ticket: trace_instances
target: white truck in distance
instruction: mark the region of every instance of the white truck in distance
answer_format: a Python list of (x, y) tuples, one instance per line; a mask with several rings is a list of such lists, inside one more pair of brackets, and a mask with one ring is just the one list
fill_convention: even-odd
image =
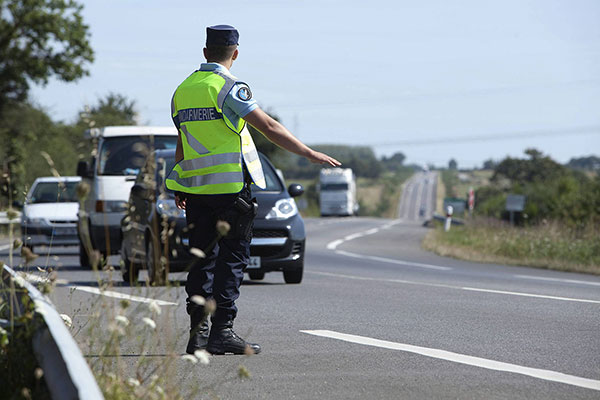
[(319, 190), (320, 212), (322, 216), (336, 215), (343, 216), (355, 215), (359, 207), (356, 195), (356, 181), (352, 169), (348, 168), (344, 169), (340, 168), (329, 168), (320, 170)]

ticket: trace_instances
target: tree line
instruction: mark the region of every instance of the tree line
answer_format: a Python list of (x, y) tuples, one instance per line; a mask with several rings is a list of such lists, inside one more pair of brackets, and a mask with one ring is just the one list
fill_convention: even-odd
[[(535, 149), (526, 149), (524, 158), (516, 158), (508, 157), (496, 164), (490, 185), (478, 189), (476, 193), (476, 210), (477, 214), (501, 218), (506, 218), (505, 204), (508, 193), (526, 195), (526, 202), (524, 211), (518, 215), (519, 222), (535, 224), (548, 220), (557, 220), (579, 228), (600, 226), (600, 174), (588, 172), (597, 168), (597, 158), (573, 159), (566, 165), (562, 165)], [(585, 171), (581, 164), (595, 167)]]

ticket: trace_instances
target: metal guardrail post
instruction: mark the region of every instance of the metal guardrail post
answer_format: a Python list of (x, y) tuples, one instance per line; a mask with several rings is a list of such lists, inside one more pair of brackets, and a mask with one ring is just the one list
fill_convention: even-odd
[(33, 349), (36, 357), (44, 373), (45, 381), (53, 399), (61, 399), (100, 400), (104, 398), (91, 370), (88, 365), (75, 341), (71, 335), (62, 319), (48, 298), (41, 293), (33, 286), (9, 267), (4, 264), (2, 272), (2, 279), (6, 282), (11, 279), (18, 285), (26, 289), (30, 298), (34, 302), (36, 309), (45, 320), (45, 328), (35, 333), (33, 340)]

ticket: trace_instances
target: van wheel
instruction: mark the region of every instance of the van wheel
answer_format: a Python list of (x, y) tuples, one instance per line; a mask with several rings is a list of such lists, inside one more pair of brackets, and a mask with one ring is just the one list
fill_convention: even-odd
[(130, 285), (134, 285), (138, 282), (139, 274), (139, 268), (136, 264), (131, 262), (128, 258), (122, 246), (121, 253), (121, 270), (123, 281)]
[(90, 268), (90, 264), (88, 255), (85, 247), (80, 241), (79, 246), (79, 258), (80, 266), (84, 268), (88, 269)]
[(146, 266), (148, 274), (149, 280), (150, 285), (155, 286), (162, 286), (166, 284), (167, 278), (167, 274), (165, 268), (160, 259), (160, 250), (159, 243), (151, 238), (149, 238), (146, 243)]

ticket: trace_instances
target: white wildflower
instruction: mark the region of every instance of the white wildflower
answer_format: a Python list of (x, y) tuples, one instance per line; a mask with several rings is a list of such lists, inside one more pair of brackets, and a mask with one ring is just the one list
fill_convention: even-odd
[(190, 248), (189, 251), (191, 254), (199, 258), (206, 258), (206, 254), (201, 250), (197, 248)]
[(115, 320), (120, 323), (124, 325), (125, 326), (129, 325), (129, 321), (128, 318), (122, 315), (119, 315), (115, 317)]
[(118, 335), (123, 336), (125, 333), (124, 329), (116, 323), (110, 323), (108, 326), (108, 330), (111, 332), (115, 333)]
[(196, 364), (198, 361), (198, 360), (195, 356), (187, 354), (182, 356), (181, 355), (181, 359), (186, 360), (192, 363), (192, 364)]
[(148, 308), (149, 306), (150, 311), (158, 315), (162, 314), (161, 313), (161, 309), (156, 300), (152, 300), (149, 304)]
[(129, 378), (127, 381), (128, 384), (133, 387), (139, 387), (140, 385), (140, 384), (139, 380), (133, 378)]
[(152, 329), (154, 329), (156, 328), (156, 324), (155, 321), (150, 318), (146, 317), (142, 318), (142, 321)]
[(206, 302), (204, 298), (203, 297), (198, 295), (195, 295), (190, 298), (191, 302), (201, 306), (204, 306)]
[(209, 354), (207, 350), (201, 349), (202, 350), (197, 350), (194, 352), (194, 356), (199, 360), (201, 364), (206, 365), (210, 364), (210, 352)]
[(156, 392), (157, 392), (162, 395), (166, 394), (165, 393), (161, 386), (156, 385), (155, 388)]
[(72, 325), (72, 319), (66, 314), (60, 314), (60, 316), (69, 329)]

